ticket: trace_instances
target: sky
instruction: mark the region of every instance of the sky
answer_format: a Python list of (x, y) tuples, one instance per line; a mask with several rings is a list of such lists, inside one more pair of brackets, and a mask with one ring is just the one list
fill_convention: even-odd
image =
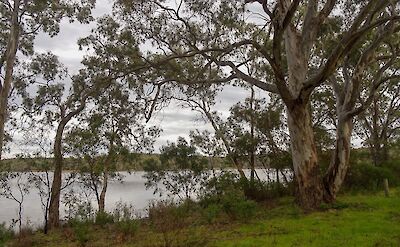
[[(42, 33), (37, 36), (35, 42), (35, 51), (39, 53), (46, 52), (51, 52), (58, 56), (59, 60), (67, 67), (70, 74), (74, 74), (82, 67), (81, 62), (82, 58), (86, 54), (85, 51), (80, 51), (77, 42), (79, 38), (85, 37), (90, 34), (91, 29), (95, 27), (95, 21), (90, 24), (81, 24), (77, 22), (71, 23), (67, 20), (63, 20), (60, 26), (60, 31), (58, 35), (54, 37), (50, 37), (46, 34)], [(161, 146), (168, 142), (176, 141), (178, 136), (188, 137), (190, 131), (195, 129), (212, 131), (212, 127), (209, 123), (201, 122), (199, 113), (183, 108), (177, 103), (171, 103), (169, 106), (156, 113), (150, 124), (155, 125), (161, 128), (162, 132), (155, 144), (155, 151), (157, 152)], [(213, 110), (218, 110), (224, 117), (228, 116), (230, 107), (249, 96), (249, 91), (239, 88), (231, 86), (226, 86), (222, 92), (218, 95), (216, 104)], [(112, 1), (108, 0), (97, 0), (96, 7), (93, 12), (93, 17), (98, 18), (105, 14), (111, 13)], [(18, 145), (14, 145), (11, 149), (11, 156), (26, 150)], [(264, 93), (257, 91), (258, 96), (261, 97)]]

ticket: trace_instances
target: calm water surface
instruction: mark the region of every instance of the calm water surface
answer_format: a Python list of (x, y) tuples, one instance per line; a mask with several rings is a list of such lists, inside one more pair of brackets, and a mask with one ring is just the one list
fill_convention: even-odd
[[(106, 198), (106, 210), (111, 211), (113, 210), (117, 202), (121, 202), (132, 205), (138, 213), (144, 213), (149, 203), (160, 198), (159, 194), (153, 194), (153, 189), (146, 190), (145, 185), (146, 179), (143, 178), (144, 172), (136, 172), (132, 173), (122, 172), (123, 177), (123, 182), (113, 180), (109, 182)], [(43, 223), (43, 212), (39, 195), (37, 189), (32, 188), (29, 194), (26, 195), (24, 199), (23, 210), (23, 225), (28, 223), (35, 227), (41, 226)], [(1, 197), (0, 198), (0, 223), (5, 222), (8, 226), (13, 219), (17, 218), (17, 214), (18, 204), (14, 201)], [(269, 172), (270, 179), (274, 180), (275, 174), (273, 170), (267, 172), (261, 169), (257, 171), (260, 179), (267, 179), (268, 174)], [(82, 191), (82, 186), (78, 184), (72, 184), (69, 189), (72, 189), (77, 192)], [(66, 215), (65, 206), (61, 203), (60, 210), (61, 218)], [(96, 207), (97, 203), (93, 194), (89, 197), (93, 206)], [(12, 184), (13, 191), (18, 196), (16, 184)]]
[[(122, 202), (133, 205), (138, 211), (143, 211), (151, 200), (160, 199), (159, 195), (153, 195), (153, 190), (146, 190), (145, 185), (145, 180), (143, 177), (144, 172), (139, 172), (131, 173), (123, 172), (124, 177), (122, 183), (118, 181), (113, 180), (109, 182), (106, 198), (106, 209), (110, 211), (112, 210), (117, 202)], [(24, 197), (23, 212), (23, 220), (25, 225), (29, 221), (31, 225), (37, 226), (42, 224), (43, 220), (43, 212), (39, 195), (37, 189), (32, 188), (29, 194)], [(8, 226), (13, 218), (14, 220), (17, 216), (18, 205), (15, 201), (0, 197), (0, 222), (5, 222)], [(69, 187), (77, 191), (82, 191), (80, 184), (74, 184)], [(60, 205), (60, 213), (62, 217), (65, 216), (65, 205)], [(98, 205), (93, 194), (90, 198), (94, 207)], [(13, 190), (17, 197), (20, 196), (16, 188), (16, 184), (13, 184)]]

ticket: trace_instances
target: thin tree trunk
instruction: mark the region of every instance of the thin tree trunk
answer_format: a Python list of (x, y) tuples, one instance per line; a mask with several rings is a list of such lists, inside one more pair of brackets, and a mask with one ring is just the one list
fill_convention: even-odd
[[(63, 158), (62, 149), (62, 140), (64, 129), (67, 124), (73, 117), (82, 112), (85, 107), (88, 95), (85, 95), (81, 100), (81, 105), (77, 108), (69, 113), (64, 117), (62, 117), (57, 129), (54, 145), (54, 172), (51, 190), (51, 195), (50, 199), (48, 229), (55, 228), (59, 226), (59, 210), (62, 181)], [(61, 110), (62, 116), (64, 116), (65, 110), (63, 107)]]
[(276, 168), (276, 182), (278, 186), (280, 182), (279, 175), (279, 168)]
[(110, 141), (109, 152), (106, 160), (104, 164), (103, 177), (103, 185), (102, 190), (100, 196), (99, 205), (99, 212), (104, 212), (105, 210), (105, 199), (108, 185), (109, 169), (109, 164), (113, 161), (114, 155), (114, 144), (115, 132), (114, 132)]
[(311, 210), (319, 207), (322, 201), (322, 197), (323, 193), (319, 167), (317, 157), (317, 152), (314, 137), (313, 129), (311, 123), (311, 114), (308, 105), (297, 105), (296, 107), (288, 110), (288, 123), (291, 139), (291, 148), (293, 160), (293, 164), (294, 172), (298, 189), (297, 192), (297, 202), (306, 210)]
[(349, 162), (351, 146), (351, 137), (353, 126), (352, 119), (339, 119), (337, 128), (335, 149), (331, 160), (330, 165), (324, 178), (324, 200), (329, 203), (335, 201), (338, 192), (344, 180), (349, 166)]
[(375, 166), (379, 166), (380, 160), (380, 143), (378, 121), (379, 110), (377, 102), (377, 97), (374, 97), (373, 103), (372, 106), (373, 113), (372, 116), (372, 125), (373, 127), (371, 135), (372, 140), (373, 151), (372, 149), (373, 162)]
[(18, 48), (18, 41), (20, 33), (20, 29), (18, 20), (18, 16), (20, 5), (20, 0), (15, 0), (13, 9), (11, 26), (9, 40), (8, 38), (6, 53), (6, 64), (4, 81), (0, 87), (0, 141), (0, 161), (2, 157), (5, 133), (5, 124), (7, 120), (8, 100), (9, 94), (10, 94), (13, 76), (14, 65)]
[(108, 172), (109, 171), (105, 170), (103, 176), (103, 187), (100, 195), (99, 206), (99, 212), (104, 212), (105, 210), (105, 200), (108, 184)]
[(255, 190), (255, 164), (255, 149), (254, 138), (255, 132), (254, 113), (253, 104), (254, 106), (255, 92), (252, 86), (251, 89), (250, 108), (251, 109), (250, 116), (250, 129), (251, 127), (250, 133), (252, 140), (252, 144), (250, 152), (250, 166), (251, 170), (250, 183), (250, 190), (254, 192), (252, 193), (257, 193)]
[(59, 211), (60, 197), (62, 182), (62, 169), (63, 165), (62, 146), (62, 139), (63, 133), (66, 123), (65, 121), (61, 121), (57, 129), (54, 146), (54, 171), (51, 192), (49, 211), (48, 229), (55, 228), (59, 226)]

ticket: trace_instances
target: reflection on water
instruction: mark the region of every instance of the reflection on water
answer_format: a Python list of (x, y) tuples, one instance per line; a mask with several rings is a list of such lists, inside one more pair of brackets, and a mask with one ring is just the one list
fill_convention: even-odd
[[(123, 182), (110, 180), (109, 183), (106, 198), (106, 210), (112, 211), (116, 203), (120, 201), (134, 206), (134, 208), (140, 212), (144, 212), (150, 201), (159, 199), (161, 197), (157, 194), (153, 194), (153, 189), (146, 190), (145, 185), (146, 180), (143, 178), (144, 172), (133, 172), (135, 173), (120, 172), (123, 176)], [(26, 195), (24, 199), (23, 210), (23, 224), (29, 223), (33, 226), (39, 226), (43, 224), (43, 211), (41, 207), (41, 203), (40, 198), (36, 189), (32, 188), (29, 194)], [(11, 220), (17, 217), (18, 204), (14, 201), (1, 197), (0, 198), (0, 223), (5, 221), (8, 226), (11, 222)], [(270, 180), (275, 180), (275, 171), (273, 170), (268, 171), (259, 169), (257, 171), (259, 178), (266, 181), (268, 176)], [(81, 185), (77, 184), (72, 184), (71, 187), (74, 191), (81, 191)], [(61, 217), (65, 216), (65, 207), (61, 203), (60, 211)], [(94, 195), (90, 196), (93, 206), (97, 206)], [(18, 191), (14, 182), (12, 185), (14, 193)], [(280, 173), (280, 179), (282, 179), (282, 175)], [(250, 171), (246, 171), (247, 174)]]

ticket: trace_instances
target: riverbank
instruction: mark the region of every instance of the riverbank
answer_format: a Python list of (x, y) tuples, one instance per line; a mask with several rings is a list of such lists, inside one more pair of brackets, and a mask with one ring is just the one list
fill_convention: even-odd
[(193, 206), (190, 215), (183, 215), (176, 211), (170, 211), (165, 207), (158, 207), (152, 214), (154, 218), (137, 221), (122, 223), (107, 223), (103, 220), (103, 224), (81, 224), (68, 226), (45, 235), (39, 232), (33, 233), (25, 232), (18, 240), (14, 239), (6, 246), (136, 246), (243, 246), (400, 246), (400, 189), (392, 190), (389, 198), (384, 197), (383, 193), (369, 194), (351, 194), (341, 195), (334, 206), (323, 206), (320, 211), (307, 214), (303, 213), (293, 202), (293, 198), (288, 197), (279, 199), (273, 202), (258, 204), (254, 214), (241, 217), (213, 217), (213, 210), (200, 211)]

